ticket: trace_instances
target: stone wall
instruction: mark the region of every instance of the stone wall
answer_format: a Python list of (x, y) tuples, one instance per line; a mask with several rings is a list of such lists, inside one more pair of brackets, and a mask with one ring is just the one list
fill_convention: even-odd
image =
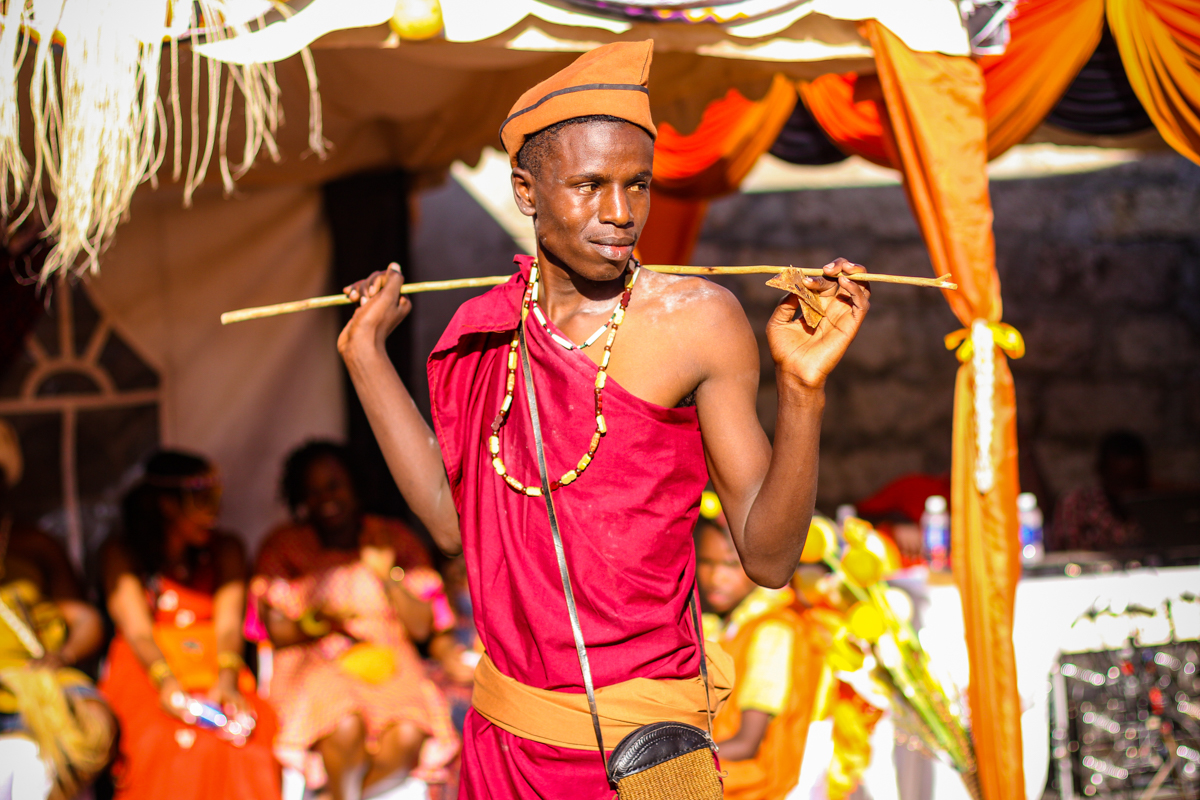
[[(998, 262), (1006, 320), (1024, 334), (1029, 354), (1012, 365), (1018, 394), (1023, 484), (1049, 497), (1089, 480), (1098, 438), (1114, 428), (1129, 428), (1146, 437), (1157, 481), (1200, 485), (1200, 168), (1177, 156), (1157, 155), (1100, 172), (992, 183)], [(942, 345), (942, 337), (960, 326), (939, 293), (930, 290), (882, 285), (875, 288), (871, 313), (853, 347), (830, 381), (823, 436), (818, 505), (825, 509), (866, 496), (894, 477), (911, 471), (944, 472), (949, 469), (952, 393), (957, 360)], [(693, 261), (699, 264), (788, 264), (818, 267), (839, 254), (881, 272), (932, 275), (926, 252), (900, 186), (886, 186), (735, 196), (713, 203)], [(779, 293), (762, 285), (760, 275), (730, 281), (760, 334)], [(773, 372), (763, 339), (763, 376), (759, 408), (770, 433), (775, 413)]]

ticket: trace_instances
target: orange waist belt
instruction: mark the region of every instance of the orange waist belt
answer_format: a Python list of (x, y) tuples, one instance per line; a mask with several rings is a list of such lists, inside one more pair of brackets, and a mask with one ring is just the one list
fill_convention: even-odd
[[(533, 688), (501, 673), (485, 653), (476, 670), (472, 704), (476, 712), (493, 724), (521, 738), (567, 749), (596, 750), (596, 740), (586, 695)], [(705, 691), (701, 678), (660, 680), (637, 678), (594, 690), (605, 748), (613, 748), (631, 732), (650, 723), (666, 721), (683, 722), (707, 731)], [(708, 640), (706, 645), (714, 717), (732, 691), (734, 674), (733, 659), (717, 645)]]

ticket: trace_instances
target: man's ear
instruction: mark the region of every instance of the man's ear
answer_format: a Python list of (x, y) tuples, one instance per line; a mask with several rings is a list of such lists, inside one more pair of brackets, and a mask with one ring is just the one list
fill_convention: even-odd
[(531, 217), (536, 216), (536, 195), (533, 177), (529, 171), (521, 167), (513, 167), (511, 177), (514, 199), (521, 213), (526, 216)]

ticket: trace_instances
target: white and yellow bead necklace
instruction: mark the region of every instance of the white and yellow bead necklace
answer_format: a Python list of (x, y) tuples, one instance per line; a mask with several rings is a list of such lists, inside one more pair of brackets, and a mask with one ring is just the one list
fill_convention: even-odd
[[(575, 467), (550, 484), (550, 490), (554, 491), (575, 481), (593, 460), (601, 439), (608, 432), (603, 412), (603, 393), (614, 340), (631, 298), (631, 292), (642, 267), (636, 262), (625, 283), (625, 289), (617, 306), (608, 322), (582, 344), (578, 345), (550, 331), (547, 321), (536, 303), (539, 271), (536, 260), (532, 265), (528, 284), (522, 304), (521, 321), (523, 325), (531, 311), (555, 342), (566, 349), (583, 349), (596, 341), (605, 330), (609, 331), (594, 386), (596, 428), (587, 451), (580, 459)], [(520, 339), (519, 331), (514, 333), (510, 346), (506, 392), (501, 408), (491, 425), (491, 434), (488, 439), (488, 447), (494, 469), (512, 489), (532, 498), (542, 496), (541, 486), (523, 484), (509, 473), (500, 456), (500, 431), (506, 422), (515, 391)]]

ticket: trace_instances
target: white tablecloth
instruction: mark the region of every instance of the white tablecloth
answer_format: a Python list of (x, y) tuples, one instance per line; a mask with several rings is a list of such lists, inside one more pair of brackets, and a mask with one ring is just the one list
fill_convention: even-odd
[[(1186, 592), (1200, 593), (1200, 567), (1180, 568), (1151, 568), (1075, 577), (1027, 577), (1018, 584), (1014, 617), (1014, 644), (1019, 688), (1023, 710), (1022, 725), (1026, 795), (1031, 800), (1039, 799), (1045, 787), (1049, 765), (1049, 674), (1058, 653), (1119, 648), (1130, 632), (1132, 624), (1140, 627), (1149, 639), (1166, 638), (1164, 618), (1101, 616), (1097, 623), (1072, 624), (1091, 608), (1120, 610), (1129, 604), (1153, 608)], [(935, 664), (959, 686), (968, 686), (969, 670), (959, 594), (955, 585), (926, 586), (927, 602), (922, 609), (923, 624), (919, 635)], [(955, 771), (939, 763), (934, 766), (933, 799), (938, 800), (966, 800), (968, 796)], [(1191, 602), (1182, 610), (1176, 606), (1176, 622), (1180, 640), (1200, 636), (1200, 606)]]

